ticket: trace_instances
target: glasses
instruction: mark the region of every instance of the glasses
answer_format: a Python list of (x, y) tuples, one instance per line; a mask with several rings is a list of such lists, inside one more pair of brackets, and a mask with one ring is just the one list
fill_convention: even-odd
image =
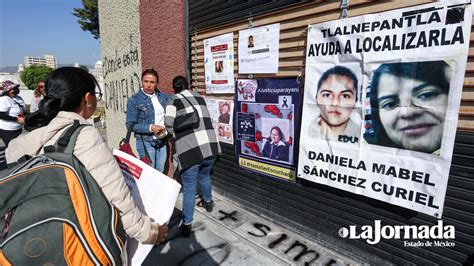
[(100, 101), (102, 99), (103, 95), (103, 94), (99, 85), (97, 83), (95, 89), (95, 94), (97, 101)]
[(96, 91), (95, 94), (97, 101), (100, 101), (102, 99), (103, 93), (99, 90), (100, 91)]

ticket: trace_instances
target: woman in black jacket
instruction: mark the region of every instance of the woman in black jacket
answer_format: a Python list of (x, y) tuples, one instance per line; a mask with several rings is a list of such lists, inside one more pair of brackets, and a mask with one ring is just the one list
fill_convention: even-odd
[(263, 157), (265, 157), (276, 160), (288, 162), (289, 158), (289, 149), (288, 145), (285, 140), (283, 133), (278, 126), (273, 126), (270, 131), (270, 137), (267, 138), (263, 148), (262, 153)]

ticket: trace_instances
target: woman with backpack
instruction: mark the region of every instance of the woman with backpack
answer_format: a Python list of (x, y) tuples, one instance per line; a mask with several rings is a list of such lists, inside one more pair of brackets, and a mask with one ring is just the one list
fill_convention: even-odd
[[(63, 67), (55, 70), (48, 75), (45, 84), (45, 97), (41, 102), (40, 110), (25, 117), (25, 129), (31, 132), (22, 135), (11, 142), (6, 151), (6, 158), (8, 163), (15, 162), (24, 155), (36, 155), (44, 153), (44, 147), (55, 144), (59, 137), (77, 120), (82, 124), (87, 124), (86, 120), (92, 116), (101, 97), (102, 93), (96, 92), (97, 80), (83, 69), (71, 67)], [(95, 180), (100, 187), (108, 201), (119, 210), (124, 229), (128, 236), (146, 244), (159, 244), (166, 240), (168, 229), (167, 225), (162, 226), (155, 223), (138, 209), (132, 198), (121, 171), (106, 143), (96, 129), (90, 126), (86, 126), (79, 133), (73, 153)], [(127, 259), (123, 255), (122, 260)]]

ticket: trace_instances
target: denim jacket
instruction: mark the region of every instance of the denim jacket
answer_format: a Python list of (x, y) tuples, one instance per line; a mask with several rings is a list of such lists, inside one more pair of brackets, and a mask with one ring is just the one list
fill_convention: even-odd
[[(133, 128), (134, 136), (138, 139), (142, 137), (144, 141), (151, 142), (156, 142), (157, 140), (153, 138), (153, 134), (150, 131), (150, 125), (155, 123), (155, 114), (152, 102), (149, 96), (144, 93), (140, 87), (138, 92), (130, 98), (129, 97), (127, 104), (126, 123), (127, 129), (130, 125), (134, 124)], [(158, 90), (154, 93), (157, 95), (159, 103), (162, 105), (164, 110), (166, 110), (166, 107), (169, 96), (167, 93), (163, 93)]]

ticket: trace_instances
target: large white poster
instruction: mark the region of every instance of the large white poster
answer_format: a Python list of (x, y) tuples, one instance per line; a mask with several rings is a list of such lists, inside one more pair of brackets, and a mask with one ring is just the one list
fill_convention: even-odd
[(466, 0), (467, 4), (450, 2), (449, 7), (442, 3), (436, 3), (376, 14), (356, 17), (308, 26), (305, 85), (298, 172), (298, 177), (376, 199), (434, 216), (440, 218), (442, 214), (454, 143), (470, 36), (472, 14), (470, 2)]
[[(145, 213), (160, 225), (167, 223), (172, 215), (181, 185), (172, 179), (136, 158), (114, 148), (113, 153), (120, 167), (125, 178), (126, 183), (137, 206), (143, 213)], [(141, 265), (153, 247), (155, 246), (151, 244), (142, 244), (132, 238), (127, 238), (127, 253), (129, 260), (129, 265)]]
[(216, 131), (216, 134), (219, 141), (231, 144), (233, 144), (233, 116), (234, 104), (233, 100), (216, 99), (212, 98), (206, 98), (206, 103), (209, 110), (212, 123)]
[(233, 37), (233, 33), (230, 33), (204, 40), (204, 51), (205, 73), (206, 94), (215, 93), (234, 93), (234, 58)]
[(239, 74), (262, 73), (278, 73), (279, 45), (279, 41), (280, 23), (239, 31), (238, 53), (239, 63)]

